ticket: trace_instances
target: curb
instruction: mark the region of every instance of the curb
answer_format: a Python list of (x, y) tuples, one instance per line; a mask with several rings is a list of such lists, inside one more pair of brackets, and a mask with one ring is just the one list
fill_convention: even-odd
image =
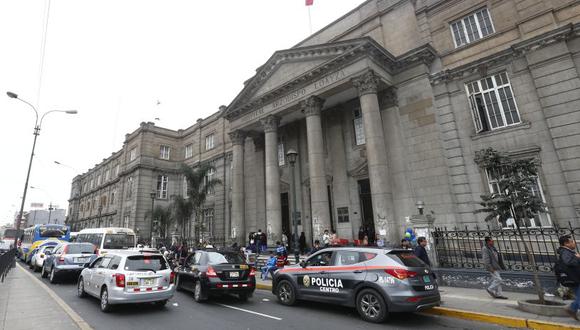
[[(454, 309), (443, 307), (434, 307), (434, 308), (421, 312), (425, 314), (436, 315), (476, 321), (486, 323), (496, 324), (516, 328), (523, 328), (541, 330), (569, 330), (580, 329), (580, 326), (536, 320), (490, 314)], [(256, 289), (272, 291), (272, 284), (256, 283)]]

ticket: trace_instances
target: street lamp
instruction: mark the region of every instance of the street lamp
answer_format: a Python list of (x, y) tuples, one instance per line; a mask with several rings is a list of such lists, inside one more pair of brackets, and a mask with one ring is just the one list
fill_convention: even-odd
[[(32, 163), (37, 139), (41, 129), (43, 120), (46, 115), (53, 112), (62, 112), (68, 114), (75, 114), (78, 112), (75, 110), (51, 110), (47, 112), (42, 115), (39, 123), (38, 116), (38, 112), (34, 106), (30, 103), (18, 97), (19, 96), (15, 93), (8, 91), (7, 96), (11, 98), (16, 99), (30, 106), (34, 110), (35, 114), (35, 125), (33, 134), (34, 136), (33, 144), (27, 173), (21, 205), (16, 226), (16, 231), (18, 232), (20, 228), (20, 223), (22, 220), (28, 185)], [(18, 245), (17, 244), (17, 237), (15, 237), (15, 242), (14, 246)]]
[(150, 226), (149, 239), (149, 243), (152, 248), (153, 227), (153, 219), (154, 209), (154, 205), (156, 194), (156, 192), (152, 192), (150, 193), (151, 201), (151, 219)]
[(293, 243), (295, 259), (296, 264), (300, 263), (299, 262), (298, 230), (297, 219), (298, 211), (297, 213), (296, 198), (295, 169), (295, 165), (298, 154), (299, 153), (292, 148), (290, 148), (286, 154), (288, 161), (291, 166), (291, 181), (293, 204), (292, 216), (293, 228), (294, 233), (293, 234)]
[(419, 200), (419, 201), (416, 202), (416, 206), (419, 212), (419, 215), (423, 215), (424, 211), (424, 206), (425, 206), (424, 202)]

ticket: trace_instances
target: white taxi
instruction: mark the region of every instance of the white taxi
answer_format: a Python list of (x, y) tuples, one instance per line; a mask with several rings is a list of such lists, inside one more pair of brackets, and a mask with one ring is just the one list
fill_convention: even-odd
[(103, 312), (109, 312), (114, 304), (143, 303), (152, 302), (162, 308), (175, 293), (175, 276), (163, 255), (144, 251), (127, 250), (123, 251), (111, 251), (104, 256), (98, 258), (84, 268), (80, 275), (78, 280), (77, 295), (82, 298), (90, 295), (100, 299), (100, 307)]

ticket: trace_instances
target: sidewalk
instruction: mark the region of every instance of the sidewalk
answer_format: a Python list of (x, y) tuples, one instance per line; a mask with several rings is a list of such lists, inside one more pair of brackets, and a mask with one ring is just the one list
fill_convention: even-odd
[[(440, 291), (442, 298), (442, 302), (441, 307), (435, 308), (426, 313), (466, 319), (471, 319), (475, 321), (502, 324), (507, 326), (540, 329), (580, 329), (580, 323), (569, 317), (553, 317), (541, 316), (521, 311), (517, 309), (517, 300), (537, 299), (537, 295), (522, 293), (505, 292), (504, 294), (510, 299), (506, 300), (499, 300), (491, 298), (484, 290), (449, 287), (440, 287)], [(257, 279), (256, 288), (266, 290), (271, 290), (271, 280), (265, 281)], [(545, 297), (549, 300), (561, 301), (561, 299), (554, 297)], [(569, 304), (572, 301), (565, 301)]]
[(11, 269), (6, 278), (4, 283), (0, 283), (0, 329), (20, 330), (37, 329), (57, 329), (61, 330), (84, 329), (91, 329), (77, 324), (70, 315), (70, 307), (66, 306), (61, 306), (62, 301), (58, 298), (54, 297), (46, 291), (41, 282), (34, 278), (18, 265), (15, 268)]

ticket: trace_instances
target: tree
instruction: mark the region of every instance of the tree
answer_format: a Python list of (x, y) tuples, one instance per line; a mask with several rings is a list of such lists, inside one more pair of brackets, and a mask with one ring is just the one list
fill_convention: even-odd
[(172, 215), (172, 211), (171, 207), (156, 206), (153, 212), (153, 220), (158, 222), (158, 233), (161, 238), (166, 238), (167, 233), (169, 227), (173, 220)]
[(193, 212), (193, 209), (191, 201), (179, 195), (173, 197), (173, 200), (171, 204), (172, 217), (181, 228), (181, 236), (185, 238), (185, 225), (190, 218)]
[(543, 201), (540, 195), (533, 190), (537, 187), (538, 165), (537, 160), (532, 158), (520, 159), (514, 159), (491, 148), (476, 152), (475, 161), (482, 168), (492, 174), (497, 181), (496, 191), (482, 195), (480, 204), (483, 208), (476, 210), (475, 213), (487, 213), (486, 222), (497, 220), (504, 222), (513, 217), (518, 236), (524, 246), (525, 252), (533, 270), (535, 284), (540, 304), (545, 304), (544, 293), (538, 275), (538, 271), (535, 260), (522, 233), (521, 226), (525, 225), (524, 220), (531, 218), (537, 213), (547, 213), (547, 206)]
[(215, 172), (215, 168), (211, 165), (206, 163), (196, 168), (195, 169), (184, 164), (181, 168), (181, 172), (185, 177), (187, 184), (187, 200), (191, 205), (192, 211), (195, 216), (194, 225), (196, 239), (200, 238), (202, 232), (205, 228), (203, 217), (204, 206), (208, 195), (212, 193), (216, 185), (221, 184), (221, 180), (214, 178), (210, 174)]

